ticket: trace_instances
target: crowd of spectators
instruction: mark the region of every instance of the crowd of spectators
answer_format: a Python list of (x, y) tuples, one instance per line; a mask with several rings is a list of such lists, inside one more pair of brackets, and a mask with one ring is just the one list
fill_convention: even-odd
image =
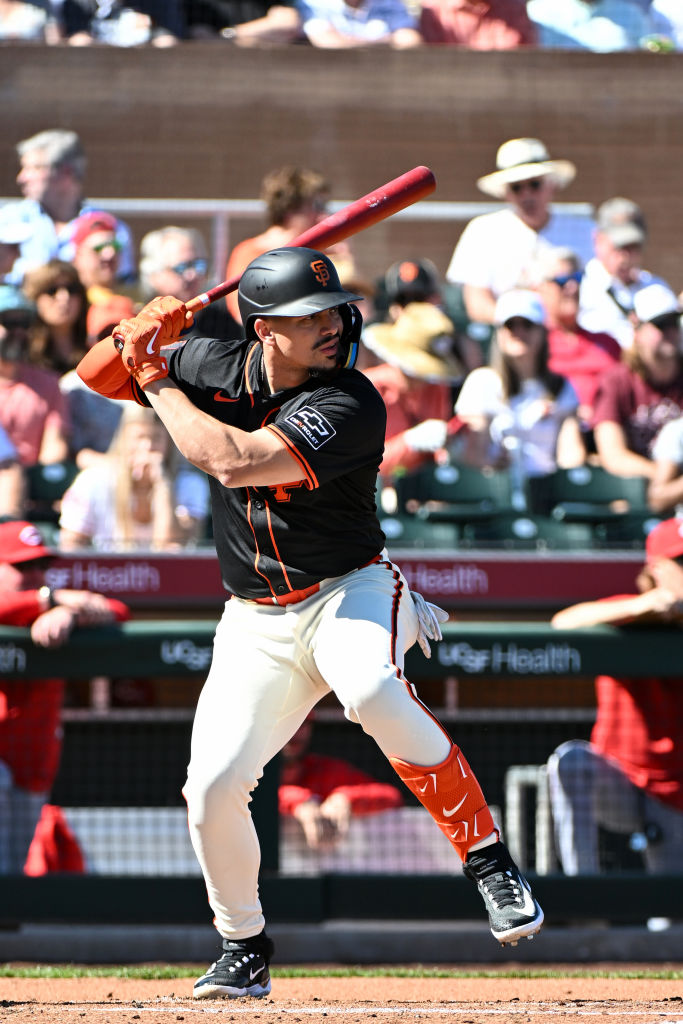
[[(648, 482), (653, 515), (671, 514), (683, 501), (680, 487), (683, 384), (681, 309), (675, 287), (643, 268), (648, 226), (642, 208), (624, 196), (608, 197), (597, 207), (595, 219), (562, 210), (553, 201), (578, 173), (569, 160), (551, 156), (540, 139), (516, 137), (500, 144), (492, 171), (477, 180), (480, 191), (500, 201), (500, 210), (474, 217), (459, 234), (444, 277), (426, 255), (399, 261), (366, 281), (359, 274), (352, 243), (340, 243), (329, 251), (345, 285), (359, 295), (365, 322), (358, 365), (381, 392), (388, 409), (387, 441), (378, 481), (389, 496), (398, 478), (429, 463), (459, 462), (486, 472), (507, 471), (522, 495), (530, 480), (587, 464)], [(290, 166), (274, 167), (263, 177), (261, 195), (267, 212), (264, 230), (235, 244), (225, 268), (211, 268), (207, 243), (200, 230), (169, 224), (146, 233), (135, 250), (130, 226), (85, 199), (85, 152), (75, 132), (51, 129), (18, 143), (20, 198), (0, 208), (0, 443), (0, 472), (5, 483), (0, 514), (30, 514), (32, 468), (68, 464), (66, 494), (48, 513), (67, 547), (171, 549), (208, 540), (208, 494), (204, 477), (182, 459), (150, 412), (90, 392), (74, 369), (90, 347), (157, 294), (188, 301), (225, 277), (237, 276), (258, 253), (283, 245), (325, 216), (332, 185), (316, 169)], [(191, 333), (231, 339), (242, 332), (234, 293), (199, 312)]]
[(251, 46), (302, 43), (327, 49), (375, 45), (408, 48), (424, 45), (453, 45), (479, 50), (505, 50), (531, 46), (600, 52), (639, 50), (666, 52), (683, 48), (683, 13), (679, 0), (163, 0), (0, 0), (0, 39), (79, 46), (91, 45), (168, 47), (191, 39), (212, 39), (237, 46)]
[[(345, 286), (360, 294), (365, 323), (358, 366), (376, 386), (387, 406), (387, 442), (379, 476), (382, 487), (430, 462), (460, 461), (486, 472), (510, 470), (522, 491), (526, 480), (585, 465), (599, 466), (616, 476), (644, 478), (652, 514), (661, 517), (683, 513), (683, 346), (680, 282), (666, 282), (643, 267), (648, 236), (645, 212), (626, 196), (605, 197), (592, 220), (550, 207), (557, 195), (576, 178), (577, 169), (566, 159), (551, 157), (541, 139), (515, 138), (500, 144), (493, 170), (476, 182), (483, 193), (501, 202), (501, 209), (473, 219), (456, 239), (445, 277), (424, 253), (379, 269), (373, 281), (361, 281), (351, 244), (330, 250)], [(152, 409), (101, 397), (84, 386), (74, 369), (88, 349), (157, 293), (188, 300), (243, 267), (263, 250), (283, 245), (324, 216), (332, 185), (319, 173), (308, 168), (276, 167), (262, 181), (268, 224), (232, 249), (227, 268), (211, 268), (207, 243), (199, 231), (170, 224), (146, 233), (136, 249), (129, 226), (85, 199), (85, 153), (75, 132), (51, 129), (18, 143), (20, 198), (0, 208), (0, 518), (0, 566), (7, 596), (4, 623), (30, 625), (34, 642), (50, 647), (65, 642), (74, 626), (124, 620), (128, 609), (87, 592), (51, 591), (44, 585), (44, 561), (53, 554), (28, 520), (31, 469), (70, 463), (74, 472), (51, 518), (61, 550), (179, 549), (207, 538), (208, 488), (205, 478), (181, 458)], [(607, 765), (608, 755), (619, 760), (608, 714), (603, 709), (591, 743), (571, 741), (551, 758), (551, 787), (563, 869), (569, 874), (596, 870), (595, 822), (614, 818), (610, 795), (616, 785), (638, 811), (619, 822), (627, 832), (640, 825), (640, 810), (675, 842), (657, 847), (649, 869), (669, 868), (669, 850), (680, 847), (680, 757), (653, 766), (673, 779), (659, 817), (652, 811), (662, 793)], [(304, 771), (313, 761), (286, 762), (280, 812), (296, 817), (311, 848), (345, 833), (351, 815), (399, 805), (395, 790), (329, 763), (328, 789), (317, 791)], [(553, 621), (555, 627), (650, 618), (680, 621), (682, 526), (675, 518), (647, 541), (652, 579), (638, 596), (566, 610)], [(0, 728), (0, 815), (8, 841), (0, 845), (0, 872), (21, 869), (56, 768), (59, 746), (45, 747), (52, 759), (42, 776), (23, 781), (21, 764), (12, 765), (14, 734)], [(231, 299), (214, 303), (196, 317), (193, 333), (227, 338), (240, 334), (239, 311)], [(634, 683), (600, 677), (598, 696), (639, 701), (649, 699)], [(642, 757), (648, 764), (647, 738), (661, 720), (640, 730)], [(674, 707), (667, 682), (658, 682), (662, 709)], [(6, 704), (18, 701), (21, 688), (4, 687)], [(58, 715), (62, 684), (48, 694)], [(22, 819), (26, 827), (11, 830), (6, 823)]]

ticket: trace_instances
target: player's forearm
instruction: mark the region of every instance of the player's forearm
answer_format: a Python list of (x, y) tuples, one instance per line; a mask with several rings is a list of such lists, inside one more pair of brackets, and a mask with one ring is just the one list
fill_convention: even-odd
[(616, 625), (635, 621), (641, 618), (654, 615), (661, 611), (657, 593), (653, 590), (643, 594), (616, 600), (585, 602), (566, 608), (555, 614), (551, 620), (551, 625), (556, 628), (565, 629), (583, 628), (599, 625)]
[(145, 395), (165, 425), (178, 449), (193, 465), (215, 478), (225, 487), (270, 486), (302, 479), (302, 472), (288, 451), (271, 431), (265, 429), (249, 432), (221, 422), (197, 408), (185, 394), (172, 381), (162, 379), (145, 387)]

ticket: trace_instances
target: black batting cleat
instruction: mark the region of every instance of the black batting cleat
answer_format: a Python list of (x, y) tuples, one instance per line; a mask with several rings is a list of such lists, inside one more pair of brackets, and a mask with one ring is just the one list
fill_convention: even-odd
[(541, 928), (544, 918), (542, 909), (531, 893), (530, 886), (513, 861), (506, 846), (501, 841), (469, 854), (463, 865), (464, 874), (476, 884), (484, 900), (489, 918), (492, 934), (502, 945), (509, 944), (515, 945), (522, 936), (531, 939)]
[(250, 938), (238, 940), (223, 939), (223, 954), (194, 985), (193, 994), (194, 998), (235, 998), (247, 996), (261, 998), (269, 994), (271, 990), (271, 982), (268, 968), (274, 949), (273, 944), (264, 931), (258, 935)]

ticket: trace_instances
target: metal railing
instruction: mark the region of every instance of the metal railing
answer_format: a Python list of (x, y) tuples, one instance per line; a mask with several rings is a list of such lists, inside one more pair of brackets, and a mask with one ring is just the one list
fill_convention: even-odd
[[(125, 219), (144, 218), (158, 218), (161, 227), (178, 219), (207, 220), (210, 225), (210, 248), (212, 255), (212, 264), (216, 272), (222, 275), (231, 247), (231, 223), (236, 219), (253, 219), (262, 223), (266, 212), (265, 202), (258, 199), (109, 198), (88, 197), (88, 203)], [(397, 219), (423, 222), (438, 221), (466, 222), (475, 216), (500, 210), (506, 205), (494, 202), (476, 201), (466, 202), (431, 200), (418, 202), (392, 216)], [(557, 203), (550, 207), (554, 211), (591, 218), (595, 209), (590, 203)], [(349, 204), (351, 200), (331, 200), (328, 205), (329, 213), (335, 213)], [(16, 201), (18, 197), (0, 197), (0, 207), (6, 203)]]

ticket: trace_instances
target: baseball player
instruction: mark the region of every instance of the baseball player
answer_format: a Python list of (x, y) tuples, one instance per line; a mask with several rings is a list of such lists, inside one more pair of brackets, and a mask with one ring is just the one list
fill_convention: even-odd
[[(283, 747), (322, 697), (333, 690), (349, 719), (375, 739), (397, 773), (447, 835), (484, 899), (494, 937), (504, 944), (539, 931), (544, 914), (500, 839), (478, 782), (464, 756), (403, 675), (404, 654), (417, 639), (426, 652), (446, 614), (410, 592), (399, 568), (388, 559), (375, 510), (375, 483), (383, 449), (386, 415), (383, 400), (366, 377), (352, 368), (362, 324), (353, 293), (343, 290), (332, 260), (315, 250), (296, 247), (272, 250), (253, 260), (241, 278), (238, 297), (246, 338), (235, 342), (195, 337), (176, 347), (191, 318), (182, 302), (169, 297), (152, 300), (135, 318), (123, 321), (114, 332), (120, 348), (109, 338), (92, 348), (77, 369), (83, 380), (100, 393), (152, 404), (183, 455), (209, 475), (216, 546), (224, 584), (230, 595), (216, 633), (212, 666), (196, 710), (185, 795), (193, 845), (202, 869), (224, 953), (194, 985), (195, 997), (265, 996), (271, 988), (268, 966), (273, 952), (258, 896), (259, 848), (248, 805), (266, 763)], [(177, 345), (167, 357), (164, 346)]]

